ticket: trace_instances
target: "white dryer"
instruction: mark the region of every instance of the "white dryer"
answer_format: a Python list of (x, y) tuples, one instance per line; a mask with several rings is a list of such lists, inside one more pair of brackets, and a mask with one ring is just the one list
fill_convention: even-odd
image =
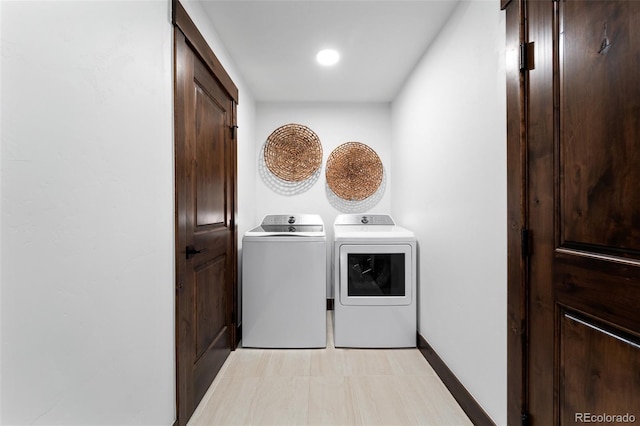
[(246, 232), (243, 237), (242, 262), (242, 346), (262, 348), (326, 348), (326, 235), (323, 221), (319, 215), (269, 215), (264, 218), (261, 225)]
[(333, 269), (334, 273), (334, 338), (336, 347), (374, 348), (417, 347), (417, 305), (416, 282), (417, 266), (416, 239), (414, 233), (395, 224), (389, 215), (360, 215), (348, 214), (338, 216), (334, 223)]

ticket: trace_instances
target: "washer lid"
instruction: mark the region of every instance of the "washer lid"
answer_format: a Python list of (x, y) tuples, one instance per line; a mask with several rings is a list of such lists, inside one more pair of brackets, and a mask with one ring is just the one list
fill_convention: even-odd
[(263, 219), (262, 224), (246, 232), (244, 236), (255, 237), (325, 237), (324, 223), (319, 215), (299, 214), (284, 214), (282, 215), (268, 215)]
[(261, 225), (249, 231), (255, 233), (263, 233), (272, 235), (277, 234), (285, 234), (287, 235), (296, 234), (323, 233), (323, 225), (297, 225), (293, 224), (291, 225)]
[(320, 225), (261, 225), (250, 230), (245, 233), (245, 236), (252, 237), (265, 237), (269, 236), (286, 237), (297, 237), (301, 238), (308, 237), (324, 237), (325, 235), (324, 226)]

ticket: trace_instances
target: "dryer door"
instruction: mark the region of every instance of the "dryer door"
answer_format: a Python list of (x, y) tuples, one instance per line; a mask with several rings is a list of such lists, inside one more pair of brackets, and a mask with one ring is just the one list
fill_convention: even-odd
[(344, 305), (370, 305), (374, 306), (409, 305), (412, 300), (412, 251), (410, 245), (396, 244), (398, 245), (341, 245), (339, 252), (339, 280), (340, 302)]

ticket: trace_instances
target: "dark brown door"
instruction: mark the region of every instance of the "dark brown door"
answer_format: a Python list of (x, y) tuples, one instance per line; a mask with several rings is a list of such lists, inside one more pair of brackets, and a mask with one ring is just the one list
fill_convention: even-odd
[(181, 29), (175, 29), (175, 106), (176, 250), (176, 335), (178, 423), (185, 425), (234, 346), (234, 293), (236, 277), (235, 184), (236, 180), (234, 128), (235, 101), (187, 41)]
[(532, 43), (535, 56), (524, 79), (524, 120), (525, 188), (523, 199), (526, 231), (522, 234), (531, 245), (525, 248), (524, 337), (524, 383), (523, 408), (534, 425), (598, 423), (603, 424), (640, 422), (640, 1), (559, 0), (525, 2), (526, 17), (525, 36)]

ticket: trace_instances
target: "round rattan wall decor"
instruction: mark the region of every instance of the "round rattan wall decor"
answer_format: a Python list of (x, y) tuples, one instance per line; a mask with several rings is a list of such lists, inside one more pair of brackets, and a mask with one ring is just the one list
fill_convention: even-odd
[(359, 142), (347, 142), (337, 147), (328, 157), (326, 167), (326, 178), (329, 188), (340, 198), (350, 201), (361, 201), (373, 195), (379, 187), (383, 178), (383, 165), (376, 152), (368, 146)]
[(287, 124), (278, 128), (268, 137), (264, 147), (264, 160), (269, 171), (282, 180), (290, 182), (299, 182), (309, 178), (320, 168), (322, 161), (322, 147), (318, 136), (308, 127), (298, 124)]

